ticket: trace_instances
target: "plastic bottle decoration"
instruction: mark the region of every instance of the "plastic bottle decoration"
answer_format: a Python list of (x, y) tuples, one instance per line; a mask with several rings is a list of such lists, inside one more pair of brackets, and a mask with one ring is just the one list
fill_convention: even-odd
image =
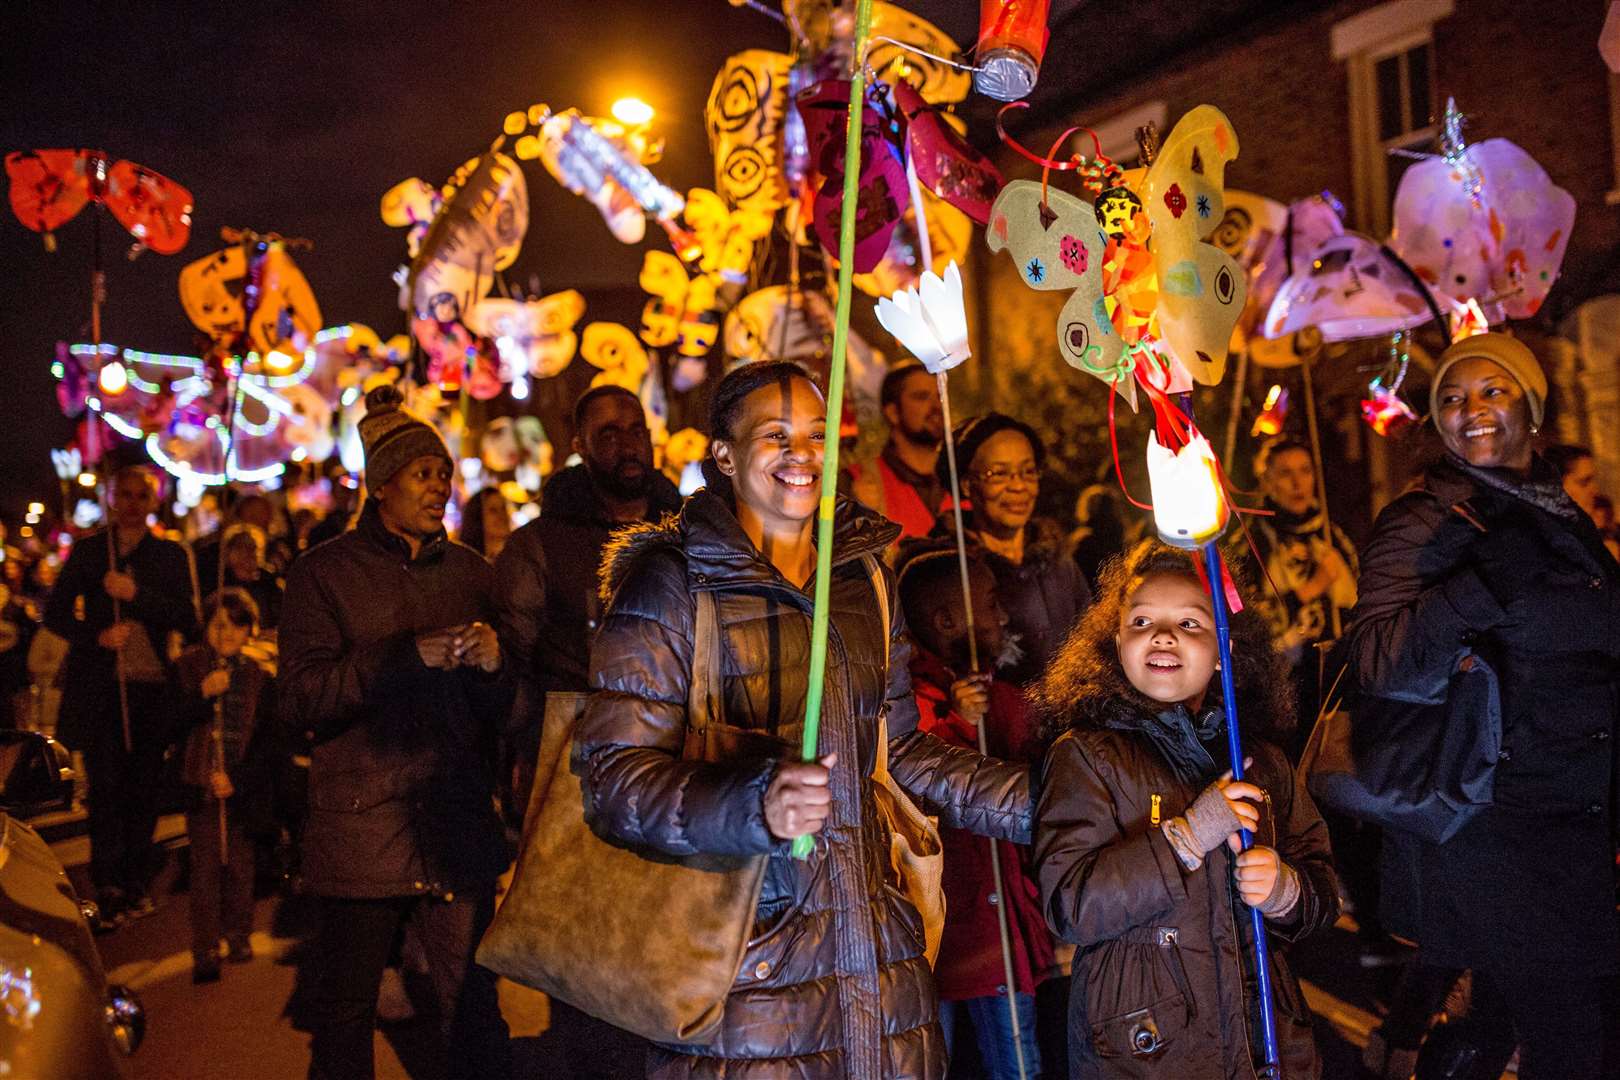
[(942, 278), (930, 271), (924, 273), (917, 288), (899, 291), (891, 298), (880, 299), (875, 307), (878, 320), (929, 372), (937, 375), (965, 361), (972, 354), (969, 345), (961, 275), (957, 265), (951, 262)]
[(974, 78), (974, 86), (980, 93), (1000, 101), (1012, 101), (1024, 98), (1033, 90), (1049, 38), (1048, 16), (1049, 0), (981, 0), (980, 32), (975, 52), (979, 66)]

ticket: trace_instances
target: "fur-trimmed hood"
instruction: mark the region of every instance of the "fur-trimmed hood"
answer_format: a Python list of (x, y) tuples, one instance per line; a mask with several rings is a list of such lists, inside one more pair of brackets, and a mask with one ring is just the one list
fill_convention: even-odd
[[(728, 499), (715, 492), (704, 488), (686, 499), (677, 513), (666, 514), (656, 522), (630, 526), (615, 532), (604, 550), (598, 578), (599, 595), (606, 606), (639, 557), (663, 547), (679, 549), (687, 559), (689, 580), (698, 588), (709, 582), (783, 584), (783, 578), (752, 544), (737, 519)], [(898, 537), (900, 527), (854, 501), (840, 496), (834, 511), (834, 566), (869, 554), (879, 554)]]

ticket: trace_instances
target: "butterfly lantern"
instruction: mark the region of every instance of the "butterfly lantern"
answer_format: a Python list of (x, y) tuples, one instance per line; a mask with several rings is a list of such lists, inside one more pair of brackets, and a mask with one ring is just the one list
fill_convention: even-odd
[(578, 337), (574, 328), (583, 316), (586, 304), (582, 295), (574, 290), (566, 290), (531, 300), (492, 298), (479, 301), (469, 313), (466, 322), (473, 332), (494, 342), (501, 362), (503, 381), (510, 382), (519, 374), (540, 378), (553, 378), (569, 366), (576, 352)]
[(252, 353), (254, 364), (263, 364), (270, 375), (284, 376), (298, 368), (321, 326), (321, 313), (310, 286), (280, 238), (250, 239), (248, 243), (236, 243), (187, 265), (179, 274), (178, 289), (182, 306), (193, 325), (226, 351)]
[(1222, 174), (1239, 149), (1236, 134), (1221, 111), (1207, 105), (1192, 110), (1175, 126), (1150, 167), (1128, 173), (1097, 193), (1094, 203), (1035, 181), (1011, 181), (993, 204), (986, 240), (993, 251), (1011, 254), (1025, 283), (1034, 289), (1069, 292), (1057, 322), (1059, 352), (1068, 364), (1108, 383), (1135, 408), (1139, 385), (1148, 392), (1162, 420), (1165, 395), (1190, 391), (1192, 384), (1217, 385), (1223, 375), (1231, 334), (1245, 303), (1246, 278), (1234, 257), (1208, 241), (1223, 219)]
[(11, 152), (6, 157), (6, 170), (11, 182), (10, 201), (17, 218), (29, 229), (43, 234), (47, 250), (55, 250), (54, 231), (75, 217), (88, 204), (104, 205), (138, 243), (134, 253), (145, 247), (164, 255), (179, 252), (189, 240), (193, 199), (190, 190), (161, 174), (127, 160), (112, 160), (104, 151), (85, 149), (49, 149)]

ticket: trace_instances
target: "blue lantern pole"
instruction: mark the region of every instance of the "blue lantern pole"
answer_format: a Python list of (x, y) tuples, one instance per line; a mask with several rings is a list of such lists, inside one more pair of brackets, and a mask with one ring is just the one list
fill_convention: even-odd
[[(1216, 542), (1210, 541), (1203, 548), (1217, 636), (1224, 709), (1233, 780), (1244, 779), (1244, 758), (1238, 722), (1229, 619), (1220, 554)], [(1280, 1059), (1275, 1022), (1274, 999), (1269, 966), (1269, 946), (1264, 914), (1257, 908), (1249, 908), (1253, 932), (1265, 1072), (1269, 1077), (1280, 1077)], [(1244, 827), (1239, 833), (1242, 850), (1247, 851), (1253, 846), (1254, 834)]]

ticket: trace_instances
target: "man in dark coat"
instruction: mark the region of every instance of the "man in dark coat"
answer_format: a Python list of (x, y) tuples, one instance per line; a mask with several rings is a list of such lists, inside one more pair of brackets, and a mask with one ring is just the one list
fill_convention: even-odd
[[(512, 785), (506, 795), (508, 818), (519, 822), (527, 807), (547, 693), (587, 691), (591, 642), (602, 616), (596, 574), (613, 530), (656, 520), (679, 509), (681, 498), (675, 486), (653, 467), (653, 449), (640, 399), (620, 386), (601, 386), (586, 391), (575, 404), (573, 448), (583, 461), (554, 475), (543, 490), (541, 515), (512, 534), (496, 563), (496, 601), (501, 644), (517, 681), (517, 695), (508, 730), (503, 782)], [(559, 1002), (553, 1002), (553, 1023), (571, 1060), (572, 1075), (617, 1075), (625, 1069), (640, 1070), (645, 1044)]]
[(311, 744), (308, 821), (303, 837), (302, 887), (322, 900), (323, 926), (315, 954), (321, 967), (314, 991), (311, 1078), (370, 1077), (377, 988), (400, 922), (412, 919), (427, 958), (446, 1038), (449, 1075), (497, 1079), (509, 1072), (507, 1029), (499, 1011), (493, 974), (473, 963), (473, 952), (493, 913), (495, 880), (509, 862), (493, 805), (493, 749), (501, 713), (508, 701), (493, 618), (491, 569), (478, 554), (446, 538), (441, 519), (450, 496), (451, 458), (434, 430), (400, 410), (398, 392), (387, 386), (373, 391), (361, 427), (371, 497), (355, 529), (305, 555), (292, 567), (281, 631), (282, 720)]
[[(130, 466), (113, 479), (111, 528), (78, 540), (49, 598), (43, 623), (70, 643), (63, 680), (62, 727), (65, 743), (85, 750), (90, 786), (91, 873), (103, 919), (150, 913), (153, 904), (145, 895), (160, 789), (153, 779), (161, 773), (163, 754), (176, 733), (164, 699), (173, 674), (169, 647), (172, 634), (188, 639), (197, 630), (197, 603), (191, 558), (183, 545), (154, 536), (147, 523), (159, 499), (156, 478), (145, 468)], [(116, 570), (109, 569), (109, 537), (116, 543)]]

